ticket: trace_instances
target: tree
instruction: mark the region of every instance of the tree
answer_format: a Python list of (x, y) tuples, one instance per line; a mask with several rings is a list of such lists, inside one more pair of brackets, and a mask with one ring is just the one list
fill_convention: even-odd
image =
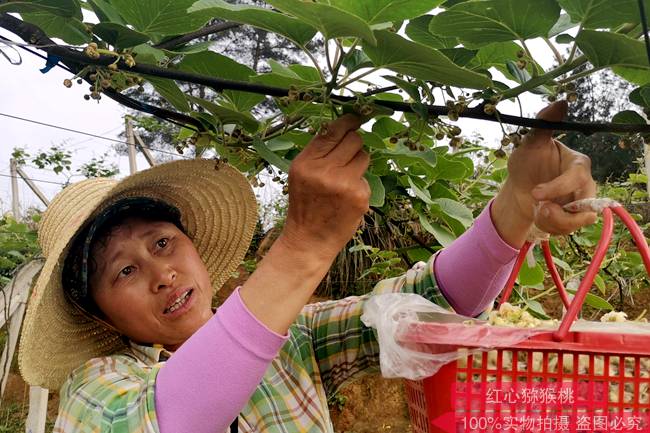
[[(606, 133), (598, 133), (587, 136), (583, 134), (571, 132), (562, 140), (572, 148), (587, 155), (591, 158), (593, 167), (592, 172), (595, 179), (600, 182), (622, 180), (627, 179), (628, 174), (636, 171), (636, 161), (643, 156), (643, 142), (639, 137), (627, 138), (616, 134)], [(634, 89), (632, 85), (609, 71), (602, 72), (575, 80), (569, 91), (575, 94), (576, 101), (570, 107), (568, 119), (585, 122), (592, 122), (605, 120), (614, 113), (635, 109), (626, 96)]]

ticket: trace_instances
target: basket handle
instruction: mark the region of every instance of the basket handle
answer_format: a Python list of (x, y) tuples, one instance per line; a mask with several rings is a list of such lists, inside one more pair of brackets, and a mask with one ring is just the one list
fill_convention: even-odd
[[(569, 302), (567, 293), (557, 270), (553, 262), (548, 240), (542, 241), (542, 248), (546, 264), (567, 311), (563, 318), (559, 328), (553, 334), (553, 340), (562, 342), (566, 337), (573, 322), (581, 309), (587, 294), (591, 288), (609, 247), (613, 232), (613, 212), (617, 215), (627, 227), (630, 232), (642, 258), (646, 271), (650, 275), (650, 249), (642, 231), (626, 210), (619, 203), (612, 202), (602, 209), (603, 223), (603, 229), (592, 260), (574, 296), (573, 301)], [(519, 273), (527, 252), (533, 246), (532, 242), (527, 241), (521, 249), (504, 290), (501, 303), (508, 300), (512, 292), (516, 278)]]

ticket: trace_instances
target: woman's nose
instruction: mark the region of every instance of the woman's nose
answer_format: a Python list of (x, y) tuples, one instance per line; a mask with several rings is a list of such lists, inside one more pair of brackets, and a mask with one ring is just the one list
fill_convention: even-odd
[(154, 280), (152, 286), (155, 292), (159, 291), (172, 286), (177, 276), (177, 273), (169, 263), (163, 262), (155, 265)]

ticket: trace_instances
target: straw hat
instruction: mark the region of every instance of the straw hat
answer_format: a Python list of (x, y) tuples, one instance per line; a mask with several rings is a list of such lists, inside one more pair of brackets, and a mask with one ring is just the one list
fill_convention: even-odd
[(135, 174), (120, 181), (104, 179), (90, 179), (69, 186), (57, 195), (44, 214), (39, 230), (39, 240), (45, 260), (43, 268), (34, 286), (23, 325), (19, 356), (19, 365), (24, 378), (29, 384), (58, 390), (70, 372), (91, 358), (116, 353), (125, 349), (121, 336), (85, 315), (66, 300), (62, 285), (62, 269), (74, 236), (86, 226), (99, 214), (118, 200), (128, 197), (146, 197), (164, 201), (180, 210), (182, 224), (204, 262), (215, 290), (219, 289), (241, 262), (249, 246), (257, 220), (257, 204), (250, 185), (245, 177), (235, 169), (218, 161), (197, 159), (167, 163)]

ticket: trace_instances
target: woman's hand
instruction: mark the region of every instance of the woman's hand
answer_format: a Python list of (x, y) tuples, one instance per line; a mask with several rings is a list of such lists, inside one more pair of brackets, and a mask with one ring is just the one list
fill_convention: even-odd
[(287, 218), (281, 239), (296, 249), (302, 251), (318, 252), (329, 259), (333, 259), (351, 238), (358, 227), (364, 214), (369, 208), (370, 187), (363, 176), (369, 165), (369, 156), (362, 148), (362, 139), (356, 131), (360, 125), (360, 119), (353, 115), (345, 115), (327, 125), (292, 162), (289, 174), (289, 205)]
[(285, 226), (282, 233), (240, 291), (241, 297), (248, 308), (260, 321), (274, 331), (284, 334), (295, 319), (329, 269), (333, 260), (353, 235), (369, 206), (370, 188), (363, 176), (369, 164), (369, 156), (362, 148), (362, 140), (356, 132), (360, 125), (360, 120), (354, 115), (345, 115), (327, 125), (292, 162), (289, 174), (289, 206)]
[[(551, 130), (536, 129), (525, 135), (521, 145), (514, 150), (508, 161), (508, 179), (492, 205), (492, 217), (497, 229), (506, 242), (517, 248), (522, 246), (533, 223), (540, 229), (551, 234), (567, 234), (581, 227), (595, 222), (597, 215), (592, 212), (569, 213), (562, 210), (562, 205), (575, 200), (592, 197), (596, 195), (596, 185), (591, 175), (591, 164), (588, 157), (568, 148), (558, 141), (553, 139)], [(566, 101), (558, 101), (541, 110), (537, 118), (552, 121), (560, 121), (566, 116), (567, 106)]]

